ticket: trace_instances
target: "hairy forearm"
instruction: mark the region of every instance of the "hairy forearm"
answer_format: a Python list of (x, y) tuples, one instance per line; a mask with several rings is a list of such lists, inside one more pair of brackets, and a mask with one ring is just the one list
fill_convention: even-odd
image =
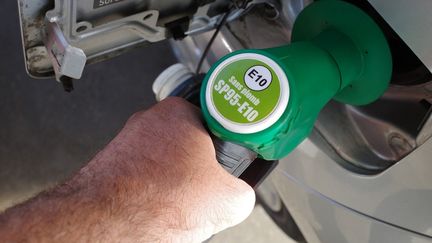
[[(138, 158), (130, 152), (135, 145), (114, 140), (90, 162), (68, 181), (50, 190), (43, 192), (34, 198), (10, 209), (0, 216), (0, 241), (5, 242), (109, 242), (113, 241), (130, 242), (198, 242), (208, 237), (209, 233), (204, 230), (205, 226), (194, 219), (190, 220), (186, 218), (193, 211), (201, 212), (198, 207), (194, 208), (192, 204), (205, 203), (206, 194), (209, 199), (212, 191), (188, 191), (188, 184), (193, 185), (198, 175), (185, 173), (187, 167), (179, 160), (169, 164), (162, 161), (156, 161), (151, 157), (160, 155), (143, 156)], [(157, 139), (150, 139), (147, 147), (150, 151), (162, 146)], [(163, 144), (169, 153), (174, 153), (176, 145)], [(189, 207), (181, 206), (183, 201), (192, 201)], [(193, 198), (204, 197), (198, 202), (194, 203)], [(129, 161), (139, 161), (139, 166)], [(213, 227), (207, 231), (213, 232)]]
[[(175, 235), (178, 226), (173, 225), (172, 230), (168, 229), (171, 222), (166, 222), (173, 217), (173, 209), (163, 205), (155, 198), (150, 198), (146, 195), (157, 196), (151, 187), (151, 183), (146, 183), (144, 178), (149, 177), (144, 170), (134, 171), (124, 168), (112, 168), (112, 161), (103, 161), (103, 152), (67, 182), (43, 193), (25, 203), (10, 209), (0, 216), (0, 239), (4, 242), (104, 242), (120, 239), (123, 241), (144, 242), (158, 241), (162, 237), (166, 239), (180, 237)], [(135, 173), (141, 173), (138, 181)], [(114, 161), (118, 163), (124, 163), (121, 161)], [(151, 163), (142, 160), (143, 163)], [(171, 214), (170, 218), (165, 216)], [(153, 173), (155, 168), (151, 168)]]
[[(6, 242), (28, 241), (33, 242), (49, 242), (67, 240), (68, 242), (77, 241), (82, 241), (95, 235), (102, 237), (108, 236), (104, 230), (109, 224), (113, 224), (112, 219), (111, 210), (107, 210), (114, 206), (115, 202), (108, 197), (104, 196), (100, 190), (105, 188), (93, 173), (85, 168), (72, 179), (66, 183), (51, 190), (44, 192), (27, 202), (10, 209), (0, 216), (0, 238)], [(80, 232), (78, 235), (74, 232)]]

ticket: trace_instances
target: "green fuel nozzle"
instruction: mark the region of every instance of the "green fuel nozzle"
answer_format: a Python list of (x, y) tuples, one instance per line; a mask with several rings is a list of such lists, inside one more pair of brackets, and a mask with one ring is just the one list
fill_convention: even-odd
[(372, 18), (355, 6), (339, 0), (322, 0), (310, 4), (298, 17), (293, 28), (291, 44), (263, 50), (242, 50), (234, 52), (224, 57), (213, 66), (204, 79), (200, 95), (202, 111), (209, 130), (221, 140), (239, 145), (257, 153), (259, 157), (269, 160), (281, 159), (299, 145), (310, 133), (321, 109), (332, 99), (344, 103), (355, 105), (365, 105), (378, 99), (388, 87), (392, 70), (392, 62), (390, 50), (384, 35)]

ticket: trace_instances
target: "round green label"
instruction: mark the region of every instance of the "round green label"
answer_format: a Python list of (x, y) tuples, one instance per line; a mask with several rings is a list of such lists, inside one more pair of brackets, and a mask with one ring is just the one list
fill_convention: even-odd
[(240, 124), (253, 124), (261, 122), (270, 116), (278, 105), (281, 94), (281, 87), (279, 78), (276, 74), (272, 67), (261, 61), (256, 59), (240, 59), (227, 63), (216, 70), (216, 74), (209, 83), (211, 86), (211, 99), (216, 111), (224, 118), (232, 122)]

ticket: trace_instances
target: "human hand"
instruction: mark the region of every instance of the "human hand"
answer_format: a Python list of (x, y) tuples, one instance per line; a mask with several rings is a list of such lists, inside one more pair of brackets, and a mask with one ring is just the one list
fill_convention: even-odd
[[(211, 139), (202, 124), (199, 110), (184, 100), (177, 98), (168, 98), (147, 111), (140, 112), (131, 117), (121, 132), (100, 154), (95, 161), (96, 167), (100, 166), (102, 171), (106, 169), (105, 165), (109, 164), (108, 168), (114, 168), (116, 185), (120, 194), (126, 193), (129, 201), (125, 204), (133, 204), (137, 215), (124, 215), (129, 218), (133, 217), (138, 222), (144, 220), (152, 223), (144, 227), (143, 237), (153, 235), (154, 239), (187, 242), (199, 242), (224, 229), (240, 223), (249, 215), (253, 208), (255, 199), (254, 191), (244, 182), (228, 174), (216, 161), (214, 148)], [(148, 218), (147, 210), (152, 215), (153, 219)], [(145, 216), (140, 220), (140, 214)]]
[(228, 174), (216, 161), (213, 144), (202, 124), (199, 110), (180, 98), (168, 98), (147, 111), (137, 113), (131, 117), (118, 135), (91, 161), (74, 176), (63, 184), (11, 209), (0, 215), (0, 241), (7, 242), (201, 242), (218, 232), (241, 222), (249, 215), (253, 208), (255, 200), (254, 192), (246, 183)]

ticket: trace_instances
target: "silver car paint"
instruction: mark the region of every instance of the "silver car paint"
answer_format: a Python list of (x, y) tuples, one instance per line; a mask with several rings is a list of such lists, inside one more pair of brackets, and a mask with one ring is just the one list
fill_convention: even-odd
[[(273, 177), (277, 183), (277, 188), (279, 192), (284, 198), (284, 202), (289, 206), (290, 212), (297, 223), (306, 239), (310, 243), (343, 243), (347, 242), (354, 243), (362, 243), (366, 242), (375, 243), (395, 243), (399, 242), (408, 243), (416, 243), (431, 242), (430, 238), (384, 222), (355, 211), (350, 208), (339, 204), (331, 199), (316, 191), (312, 190), (287, 174), (282, 170), (288, 161), (284, 161), (280, 169), (274, 172)], [(361, 201), (367, 200), (368, 195), (364, 195), (365, 199)]]
[[(309, 140), (306, 140), (293, 152), (286, 158), (281, 161), (272, 179), (285, 203), (295, 210), (300, 207), (301, 215), (312, 215), (307, 219), (323, 224), (343, 223), (343, 217), (338, 219), (338, 215), (333, 215), (336, 219), (332, 221), (328, 219), (322, 221), (325, 217), (330, 217), (328, 210), (320, 210), (315, 206), (326, 201), (331, 204), (332, 210), (352, 210), (353, 214), (361, 213), (363, 218), (372, 224), (375, 219), (432, 237), (432, 185), (430, 173), (432, 172), (432, 160), (429, 155), (432, 150), (432, 139), (398, 163), (379, 175), (369, 176), (355, 174), (343, 168), (336, 163)], [(365, 234), (372, 229), (361, 227), (351, 222), (349, 227), (353, 227), (357, 231), (364, 231)], [(301, 188), (294, 192), (287, 191), (292, 182)], [(338, 228), (340, 234), (346, 233), (342, 224), (332, 226)], [(400, 240), (387, 242), (408, 242)], [(305, 194), (302, 198), (300, 194)]]
[(390, 25), (406, 43), (426, 66), (432, 71), (432, 50), (431, 46), (432, 40), (431, 30), (432, 22), (432, 18), (430, 13), (432, 8), (432, 1), (428, 0), (417, 0), (413, 1), (399, 0), (368, 0), (380, 14)]

